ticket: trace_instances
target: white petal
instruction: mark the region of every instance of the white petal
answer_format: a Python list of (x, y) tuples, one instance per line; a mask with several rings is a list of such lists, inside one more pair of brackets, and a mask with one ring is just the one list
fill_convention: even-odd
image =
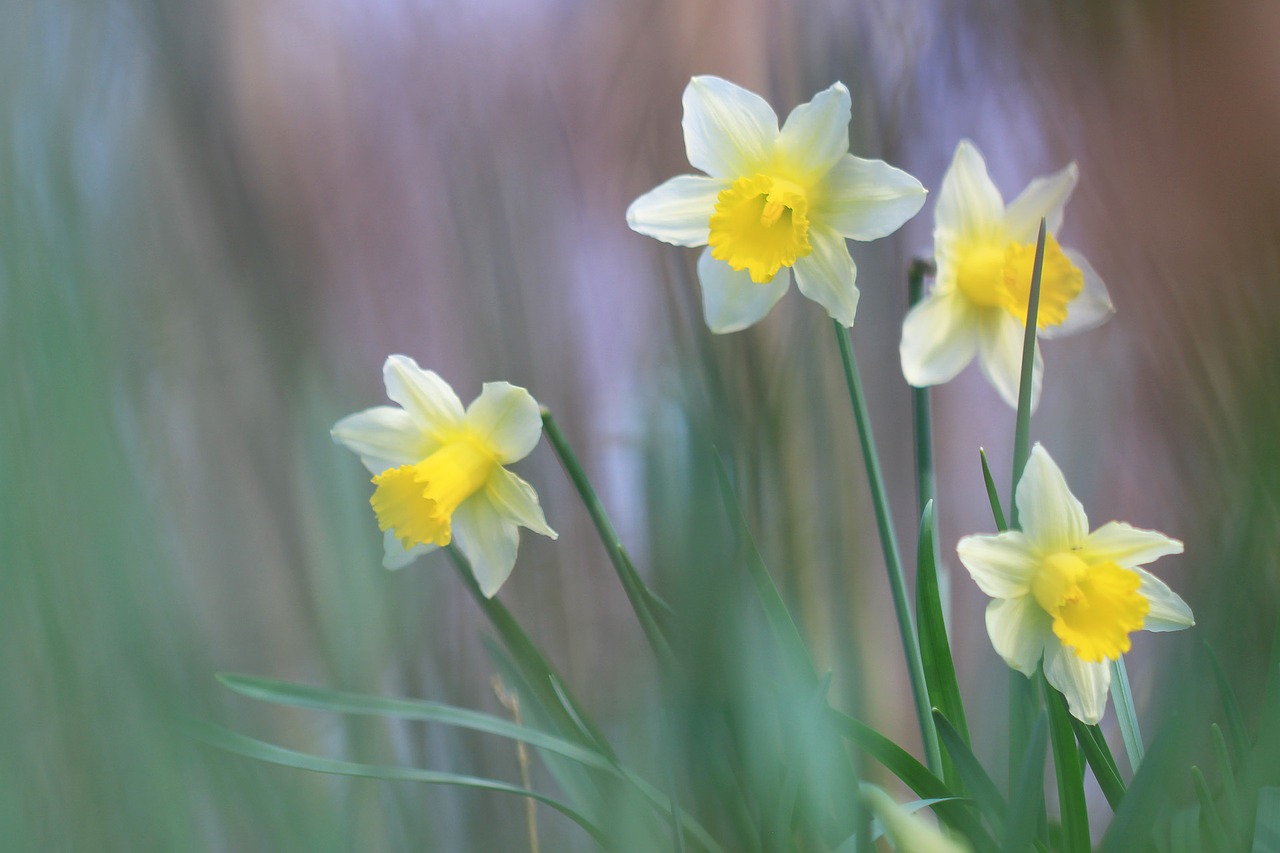
[(1008, 531), (997, 534), (966, 536), (957, 543), (957, 552), (961, 562), (982, 591), (993, 598), (1016, 598), (1026, 595), (1039, 568), (1040, 560), (1033, 554), (1027, 538), (1020, 531)]
[(487, 494), (494, 506), (511, 521), (552, 539), (558, 538), (558, 534), (547, 524), (536, 493), (532, 486), (515, 474), (500, 467), (490, 478), (487, 488)]
[(452, 538), (469, 562), (476, 580), (485, 596), (491, 598), (508, 578), (514, 566), (518, 547), (518, 527), (503, 516), (482, 491), (464, 501), (452, 515)]
[(1083, 506), (1071, 492), (1060, 469), (1038, 442), (1033, 448), (1016, 490), (1016, 501), (1021, 527), (1030, 545), (1043, 555), (1070, 550), (1083, 543), (1088, 535), (1088, 522)]
[(958, 291), (941, 292), (936, 290), (910, 310), (904, 321), (900, 352), (903, 373), (908, 383), (916, 387), (924, 387), (949, 382), (972, 360), (977, 350), (980, 327), (979, 316), (968, 299)]
[(357, 454), (367, 469), (374, 474), (379, 474), (388, 469), (419, 462), (436, 449), (436, 444), (414, 422), (408, 413), (401, 409), (389, 406), (379, 406), (350, 415), (337, 422), (331, 430), (332, 438)]
[(1078, 178), (1078, 168), (1074, 162), (1058, 172), (1033, 179), (1024, 191), (1005, 209), (1004, 220), (1006, 232), (1010, 240), (1021, 243), (1036, 242), (1041, 218), (1045, 218), (1048, 232), (1056, 236), (1062, 224), (1064, 208), (1076, 185)]
[(745, 329), (764, 317), (788, 289), (791, 271), (783, 267), (770, 282), (763, 284), (754, 283), (746, 270), (735, 271), (727, 264), (712, 257), (710, 249), (706, 249), (700, 257), (696, 268), (701, 287), (705, 319), (710, 330), (715, 333), (727, 333)]
[(1162, 556), (1183, 553), (1183, 543), (1156, 531), (1136, 528), (1126, 523), (1113, 521), (1102, 526), (1088, 535), (1081, 550), (1083, 558), (1090, 562), (1111, 561), (1125, 568), (1131, 568), (1149, 563)]
[(1073, 249), (1064, 249), (1064, 253), (1082, 272), (1084, 279), (1083, 291), (1069, 303), (1067, 318), (1061, 324), (1043, 329), (1040, 333), (1040, 337), (1050, 339), (1062, 337), (1095, 328), (1107, 320), (1115, 311), (1105, 284), (1083, 255)]
[(466, 410), (465, 423), (469, 431), (487, 443), (500, 465), (510, 464), (525, 457), (533, 450), (541, 436), (542, 422), (539, 406), (526, 389), (502, 381), (483, 384), (481, 393)]
[(718, 194), (729, 185), (725, 181), (704, 176), (682, 175), (669, 180), (635, 200), (625, 214), (629, 226), (637, 232), (674, 245), (694, 247), (708, 244), (709, 221), (717, 202)]
[(682, 123), (688, 160), (694, 167), (715, 177), (733, 179), (754, 174), (771, 159), (775, 142), (779, 133), (776, 114), (762, 98), (734, 84), (714, 76), (693, 77), (685, 90), (682, 99), (684, 112)]
[(433, 544), (417, 544), (406, 550), (392, 529), (384, 532), (384, 552), (383, 567), (390, 570), (398, 570), (408, 565), (418, 557), (436, 550), (437, 546)]
[[(984, 374), (1008, 404), (1016, 408), (1018, 399), (1022, 365), (1022, 356), (1024, 341), (1024, 324), (1002, 309), (993, 308), (980, 311), (980, 330), (978, 338), (978, 350), (980, 365)], [(1032, 412), (1037, 407), (1042, 385), (1043, 361), (1038, 342), (1035, 348), (1032, 379), (1031, 400)]]
[(851, 99), (847, 88), (841, 83), (837, 82), (805, 104), (796, 107), (787, 118), (778, 137), (775, 150), (785, 170), (796, 180), (807, 183), (821, 177), (849, 151), (849, 127), (851, 116)]
[(849, 238), (863, 241), (877, 239), (891, 234), (919, 212), (925, 200), (927, 192), (918, 180), (907, 173), (878, 160), (867, 160), (846, 153), (824, 177), (814, 205), (813, 219)]
[(1148, 600), (1150, 606), (1142, 629), (1155, 632), (1165, 632), (1185, 629), (1194, 625), (1195, 621), (1191, 610), (1184, 600), (1174, 592), (1162, 581), (1149, 572), (1141, 568), (1132, 568), (1142, 580), (1138, 592)]
[(1100, 721), (1105, 711), (1110, 682), (1110, 667), (1107, 661), (1093, 663), (1084, 661), (1059, 642), (1046, 643), (1044, 661), (1044, 672), (1049, 683), (1063, 693), (1068, 702), (1071, 715), (1092, 726)]
[(455, 430), (461, 425), (463, 414), (462, 405), (450, 386), (433, 371), (421, 369), (413, 358), (401, 355), (390, 355), (384, 364), (383, 377), (388, 397), (405, 409), (422, 430), (433, 438)]
[(943, 178), (935, 213), (936, 228), (969, 237), (995, 236), (1000, 234), (1003, 224), (1004, 206), (1001, 194), (989, 177), (982, 155), (970, 141), (962, 140), (957, 146), (952, 162)]
[(797, 260), (794, 269), (798, 289), (807, 297), (817, 302), (825, 308), (830, 316), (846, 327), (851, 327), (854, 322), (859, 295), (856, 285), (856, 267), (845, 243), (845, 238), (832, 230), (815, 225), (810, 228), (809, 238), (812, 249), (811, 253)]
[(993, 600), (986, 609), (986, 625), (994, 649), (1010, 667), (1029, 677), (1034, 676), (1048, 639), (1052, 637), (1051, 618), (1038, 604), (1034, 596), (1025, 595), (1015, 598)]

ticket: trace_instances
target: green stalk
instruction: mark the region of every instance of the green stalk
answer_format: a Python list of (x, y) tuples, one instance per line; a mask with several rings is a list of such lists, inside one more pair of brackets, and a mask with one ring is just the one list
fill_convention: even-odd
[(1038, 237), (1026, 319), (1014, 443), (1011, 502), (1011, 527), (1019, 530), (1018, 509), (1016, 499), (1017, 486), (1030, 453), (1030, 431), (1031, 397), (1037, 329), (1038, 310), (1046, 236), (1046, 221), (1042, 217)]
[[(1030, 453), (1030, 417), (1038, 311), (1047, 227), (1043, 217), (1039, 230), (1026, 318), (1013, 453), (1013, 468), (1009, 520), (1011, 529), (1020, 529), (1016, 498), (1017, 486)], [(1010, 671), (1009, 714), (1010, 745), (1009, 766), (1010, 785), (1014, 784), (1019, 773), (1029, 742), (1034, 718), (1038, 712), (1039, 702), (1035, 684), (1018, 672)], [(1063, 759), (1059, 751), (1060, 737), (1054, 737), (1051, 718), (1051, 738), (1054, 748), (1055, 764)]]
[(638, 573), (577, 457), (550, 411), (544, 407), (540, 412), (547, 437), (588, 512), (644, 633), (660, 664), (667, 668), (675, 664), (674, 655), (653, 613), (654, 605), (666, 609), (665, 603), (645, 585)]
[[(913, 388), (912, 393), (916, 472), (917, 513), (922, 516), (929, 501), (936, 499), (936, 479), (932, 443), (931, 411), (927, 388)], [(924, 259), (915, 259), (908, 270), (908, 297), (909, 307), (914, 307), (923, 298), (925, 277), (934, 271), (933, 263)], [(947, 586), (944, 578), (941, 585), (945, 590)], [(946, 571), (939, 565), (940, 573)]]
[(837, 321), (833, 321), (865, 466), (899, 629), (928, 767), (936, 776), (942, 773), (941, 756), (937, 732), (932, 716), (921, 657), (911, 613), (899, 549), (894, 532), (887, 492), (879, 462), (855, 356), (847, 330)]
[(1113, 684), (1112, 689), (1112, 696), (1118, 719), (1120, 730), (1132, 771), (1136, 773), (1144, 755), (1144, 749), (1135, 709), (1129, 680), (1123, 656), (1112, 661)]

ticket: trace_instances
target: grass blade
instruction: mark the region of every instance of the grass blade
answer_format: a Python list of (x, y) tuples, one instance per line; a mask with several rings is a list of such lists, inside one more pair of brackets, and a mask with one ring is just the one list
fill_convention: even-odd
[(968, 745), (945, 717), (936, 708), (933, 713), (941, 741), (951, 758), (961, 779), (980, 809), (986, 815), (996, 834), (1001, 834), (1008, 818), (1008, 806), (1000, 792)]
[(1132, 771), (1136, 773), (1144, 755), (1144, 749), (1126, 667), (1123, 658), (1119, 657), (1112, 662), (1113, 681), (1111, 695), (1117, 714), (1120, 730)]
[(1176, 716), (1168, 720), (1151, 745), (1140, 769), (1135, 775), (1119, 808), (1099, 847), (1099, 853), (1137, 853), (1153, 849), (1152, 829), (1162, 808), (1168, 803), (1168, 779), (1174, 771), (1178, 753), (1178, 745), (1183, 733)]
[(1211, 645), (1206, 641), (1204, 645), (1222, 701), (1223, 710), (1226, 717), (1227, 730), (1233, 750), (1233, 758), (1237, 766), (1242, 766), (1247, 759), (1249, 751), (1249, 739), (1238, 702), (1218, 659)]
[[(912, 392), (916, 473), (917, 511), (923, 515), (926, 505), (936, 497), (936, 478), (933, 458), (931, 416), (928, 387), (917, 388), (913, 387)], [(929, 260), (915, 259), (908, 270), (908, 307), (913, 307), (923, 298), (925, 277), (936, 270)]]
[(941, 800), (935, 810), (938, 816), (954, 829), (964, 834), (979, 851), (995, 851), (995, 843), (974, 814), (971, 802), (960, 798), (940, 779), (905, 750), (864, 723), (835, 709), (828, 709), (827, 717), (832, 726), (858, 748), (884, 766), (921, 798)]
[(1042, 217), (1038, 234), (1025, 326), (1019, 392), (1016, 418), (1012, 476), (1011, 527), (1018, 528), (1018, 510), (1016, 502), (1017, 485), (1030, 454), (1030, 421), (1037, 329), (1038, 309), (1047, 229), (1046, 222)]
[(1087, 853), (1091, 848), (1088, 818), (1083, 785), (1083, 773), (1065, 698), (1042, 678), (1042, 685), (1048, 712), (1058, 790), (1063, 836), (1062, 850), (1066, 853)]
[(1257, 801), (1257, 812), (1251, 853), (1280, 853), (1280, 787), (1264, 787), (1259, 790)]
[(916, 712), (928, 766), (936, 772), (941, 772), (941, 755), (937, 733), (934, 727), (925, 679), (910, 608), (900, 553), (893, 527), (888, 495), (880, 465), (855, 356), (848, 332), (838, 321), (833, 320), (847, 386), (855, 420), (882, 547)]
[(1192, 766), (1191, 772), (1201, 810), (1202, 824), (1207, 827), (1209, 836), (1215, 849), (1223, 851), (1229, 851), (1237, 848), (1232, 842), (1227, 832), (1202, 772), (1197, 766)]
[(921, 521), (917, 557), (916, 606), (922, 663), (931, 702), (955, 728), (964, 744), (969, 745), (969, 735), (945, 624), (936, 569), (936, 524), (933, 501), (926, 504)]
[(1123, 800), (1125, 793), (1125, 785), (1110, 750), (1099, 727), (1087, 725), (1073, 717), (1070, 721), (1078, 741), (1106, 799), (1114, 812)]
[(1048, 722), (1046, 713), (1042, 710), (1032, 730), (1015, 785), (1012, 789), (1007, 821), (1000, 849), (1002, 853), (1024, 853), (1032, 846), (1038, 827), (1038, 817), (1044, 810), (1044, 771), (1048, 734)]
[(1244, 812), (1235, 778), (1235, 771), (1221, 727), (1215, 723), (1210, 726), (1215, 751), (1223, 784), (1223, 799), (1226, 805), (1230, 825), (1229, 830), (1234, 838), (1239, 839), (1244, 838)]
[(291, 750), (239, 734), (203, 721), (193, 721), (194, 735), (200, 741), (223, 750), (272, 764), (323, 773), (385, 780), (404, 781), (479, 789), (531, 798), (554, 809), (580, 826), (599, 843), (605, 843), (606, 835), (584, 816), (570, 807), (548, 796), (511, 784), (490, 779), (407, 767), (363, 764), (331, 759)]
[(979, 450), (984, 481), (990, 505), (997, 529), (1002, 532), (1008, 529), (1008, 525), (987, 459), (984, 448)]

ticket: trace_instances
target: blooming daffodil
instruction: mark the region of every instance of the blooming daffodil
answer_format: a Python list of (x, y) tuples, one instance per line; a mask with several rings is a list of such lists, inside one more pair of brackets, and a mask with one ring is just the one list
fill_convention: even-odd
[(1033, 449), (1017, 488), (1015, 498), (1022, 528), (993, 535), (969, 535), (958, 542), (958, 557), (982, 591), (993, 598), (986, 611), (986, 624), (994, 648), (1009, 666), (1031, 677), (1043, 657), (1044, 677), (1067, 698), (1071, 714), (1087, 724), (1096, 724), (1103, 715), (1112, 674), (1107, 662), (1129, 652), (1131, 631), (1175, 631), (1195, 625), (1190, 607), (1163, 582), (1141, 567), (1162, 556), (1183, 552), (1183, 543), (1159, 533), (1112, 521), (1091, 532), (1083, 507), (1071, 493), (1059, 468), (1039, 443)]
[[(1076, 184), (1079, 173), (1074, 162), (1055, 174), (1037, 178), (1007, 207), (988, 174), (983, 156), (969, 140), (960, 141), (942, 183), (935, 212), (934, 250), (937, 274), (931, 292), (906, 315), (900, 351), (903, 373), (911, 386), (924, 387), (951, 381), (977, 354), (983, 372), (1010, 406), (1017, 406), (1024, 332), (1040, 219), (1046, 219), (1047, 233), (1037, 317), (1039, 336), (1048, 339), (1090, 329), (1104, 322), (1114, 310), (1105, 284), (1082, 255), (1059, 244), (1055, 236), (1062, 224), (1064, 208)], [(1032, 405), (1038, 401), (1043, 364), (1037, 343), (1033, 370)]]
[(683, 94), (683, 130), (689, 163), (706, 174), (676, 176), (634, 201), (626, 213), (628, 225), (638, 232), (678, 246), (706, 247), (697, 263), (706, 323), (714, 333), (742, 330), (764, 317), (788, 288), (793, 268), (799, 290), (846, 327), (853, 324), (858, 298), (855, 266), (844, 239), (871, 240), (891, 234), (920, 210), (926, 193), (917, 179), (878, 160), (860, 159), (849, 154), (850, 94), (840, 82), (833, 85), (793, 111), (780, 129), (775, 111), (761, 97), (716, 76), (692, 78)]
[(529, 455), (541, 437), (542, 424), (538, 404), (525, 389), (504, 382), (484, 383), (480, 396), (465, 410), (450, 386), (433, 371), (422, 370), (412, 358), (392, 354), (382, 369), (387, 394), (398, 406), (378, 406), (345, 417), (332, 428), (332, 438), (357, 454), (373, 476), (376, 488), (370, 501), (384, 536), (384, 565), (392, 570), (403, 567), (418, 556), (454, 541), (469, 561), (483, 594), (492, 598), (510, 574), (516, 558), (519, 526), (554, 539), (558, 534), (548, 526), (534, 490), (527, 482), (503, 467)]

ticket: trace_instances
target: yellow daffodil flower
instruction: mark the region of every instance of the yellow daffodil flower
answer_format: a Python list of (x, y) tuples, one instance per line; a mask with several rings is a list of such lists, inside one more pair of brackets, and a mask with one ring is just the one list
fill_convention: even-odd
[(847, 327), (853, 324), (857, 304), (856, 269), (844, 239), (870, 240), (889, 235), (920, 210), (926, 192), (915, 178), (882, 162), (849, 155), (850, 94), (839, 82), (793, 111), (779, 130), (777, 115), (762, 98), (720, 78), (704, 75), (692, 78), (683, 95), (683, 130), (689, 163), (707, 174), (676, 176), (636, 200), (627, 211), (627, 222), (635, 231), (678, 246), (706, 247), (697, 264), (706, 321), (713, 333), (739, 331), (763, 318), (788, 288), (793, 268), (799, 290)]
[(927, 822), (898, 803), (880, 788), (869, 785), (862, 785), (863, 798), (879, 821), (897, 853), (970, 853), (969, 845)]
[(418, 556), (454, 541), (469, 561), (482, 592), (492, 598), (510, 574), (516, 558), (519, 526), (554, 539), (558, 536), (547, 524), (534, 490), (526, 481), (502, 467), (528, 456), (541, 437), (542, 424), (538, 404), (525, 389), (504, 382), (484, 383), (480, 396), (465, 410), (450, 386), (433, 371), (423, 371), (412, 358), (394, 354), (387, 359), (383, 372), (387, 396), (399, 406), (374, 407), (342, 419), (332, 428), (332, 438), (357, 454), (371, 474), (376, 488), (370, 501), (384, 536), (384, 566), (398, 570)]
[[(1082, 255), (1059, 244), (1055, 236), (1062, 224), (1063, 210), (1077, 182), (1078, 172), (1074, 162), (1056, 174), (1037, 178), (1007, 207), (988, 174), (982, 155), (970, 141), (960, 141), (941, 185), (935, 213), (934, 249), (937, 272), (932, 290), (905, 318), (900, 350), (903, 372), (909, 384), (920, 388), (950, 381), (977, 355), (983, 372), (1010, 406), (1017, 406), (1025, 323), (1040, 219), (1046, 218), (1047, 236), (1037, 320), (1039, 336), (1048, 339), (1086, 330), (1103, 323), (1114, 310), (1104, 283)], [(1037, 343), (1033, 373), (1032, 406), (1038, 401), (1043, 364)]]
[(1039, 444), (1035, 445), (1015, 493), (1022, 530), (964, 537), (957, 545), (959, 558), (981, 590), (994, 599), (986, 610), (986, 625), (995, 650), (1011, 667), (1031, 677), (1043, 657), (1044, 675), (1067, 698), (1071, 714), (1087, 724), (1096, 724), (1103, 716), (1112, 673), (1107, 662), (1129, 652), (1131, 631), (1175, 631), (1195, 625), (1190, 607), (1164, 583), (1141, 567), (1159, 557), (1183, 552), (1182, 543), (1155, 531), (1139, 529), (1120, 522), (1110, 522), (1090, 533), (1083, 506), (1071, 493), (1059, 468)]

